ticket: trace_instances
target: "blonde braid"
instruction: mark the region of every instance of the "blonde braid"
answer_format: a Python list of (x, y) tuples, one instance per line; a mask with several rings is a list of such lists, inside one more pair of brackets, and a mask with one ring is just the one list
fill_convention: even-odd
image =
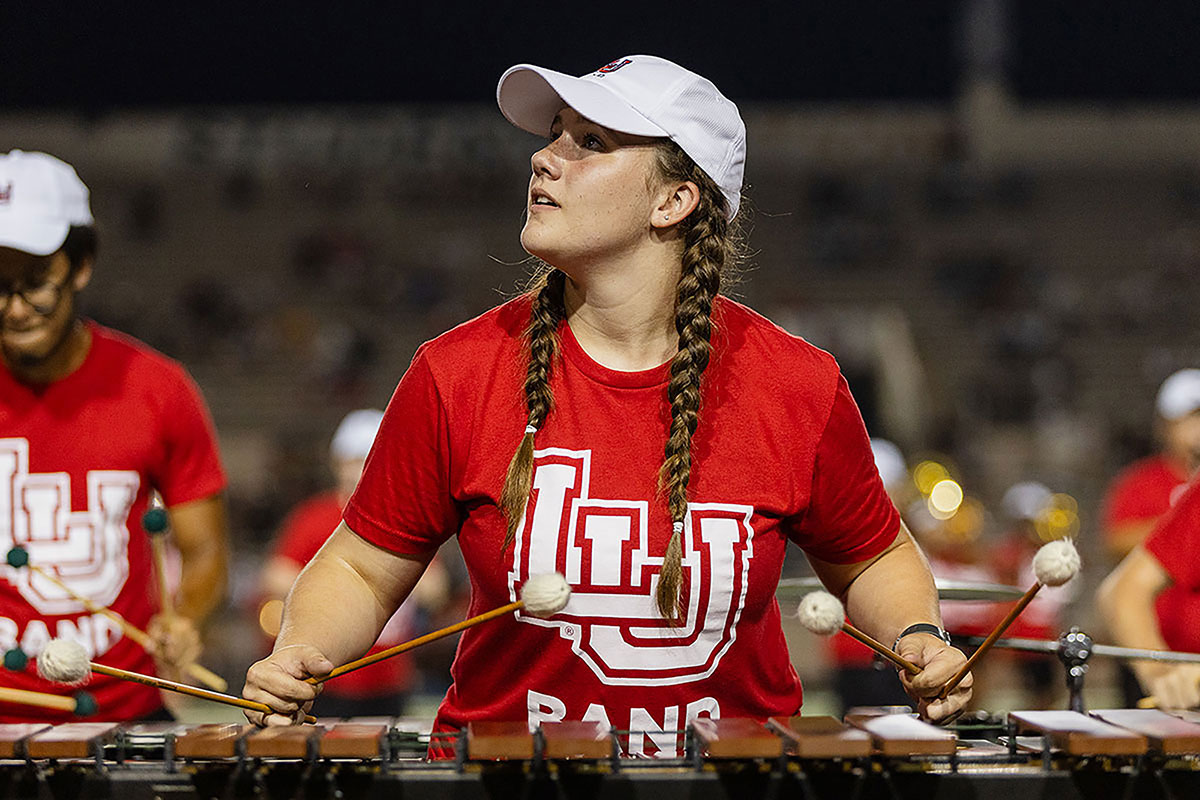
[(682, 530), (687, 521), (688, 491), (692, 468), (692, 437), (698, 425), (701, 399), (701, 378), (710, 361), (712, 328), (711, 315), (713, 303), (721, 288), (723, 272), (735, 265), (739, 254), (740, 238), (727, 217), (724, 197), (711, 179), (671, 142), (659, 147), (659, 165), (664, 177), (673, 180), (692, 180), (701, 190), (701, 200), (695, 211), (681, 223), (685, 228), (681, 275), (677, 285), (675, 324), (679, 337), (678, 351), (672, 360), (667, 394), (671, 407), (671, 420), (659, 482), (664, 486), (673, 527), (660, 573), (656, 596), (657, 607), (665, 619), (677, 624), (682, 621)]
[(554, 362), (558, 349), (557, 329), (565, 315), (563, 300), (565, 275), (558, 270), (550, 269), (536, 279), (529, 292), (534, 293), (530, 322), (525, 333), (529, 343), (529, 360), (524, 386), (525, 401), (528, 412), (525, 432), (510, 462), (501, 494), (500, 503), (506, 518), (506, 533), (502, 549), (507, 549), (514, 539), (517, 527), (523, 515), (531, 489), (535, 431), (543, 425), (553, 405), (553, 398), (550, 382)]

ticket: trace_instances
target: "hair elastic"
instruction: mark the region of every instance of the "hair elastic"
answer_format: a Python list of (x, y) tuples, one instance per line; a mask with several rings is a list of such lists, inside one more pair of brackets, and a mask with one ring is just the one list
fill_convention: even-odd
[(682, 534), (684, 527), (684, 523), (681, 521), (673, 521), (673, 533)]
[(532, 424), (528, 424), (525, 429), (524, 433), (528, 435), (529, 434), (536, 434), (538, 428)]

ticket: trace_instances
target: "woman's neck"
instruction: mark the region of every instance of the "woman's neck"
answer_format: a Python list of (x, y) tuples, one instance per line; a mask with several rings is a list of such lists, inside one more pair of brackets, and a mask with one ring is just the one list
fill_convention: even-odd
[(654, 263), (632, 264), (601, 270), (590, 270), (579, 280), (569, 277), (565, 284), (564, 299), (568, 324), (581, 347), (592, 359), (611, 369), (626, 371), (650, 369), (668, 361), (677, 351), (678, 336), (674, 322), (674, 308), (680, 268), (678, 258), (674, 257)]

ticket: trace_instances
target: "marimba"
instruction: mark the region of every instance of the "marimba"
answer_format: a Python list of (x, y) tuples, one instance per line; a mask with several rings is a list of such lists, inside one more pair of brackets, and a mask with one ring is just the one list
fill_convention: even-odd
[(1012, 711), (990, 738), (970, 738), (970, 729), (940, 729), (903, 714), (857, 713), (842, 721), (826, 717), (773, 718), (764, 724), (747, 719), (701, 719), (677, 734), (683, 749), (677, 757), (641, 759), (623, 757), (630, 734), (587, 722), (545, 723), (531, 734), (524, 723), (477, 722), (446, 740), (456, 759), (426, 761), (430, 725), (407, 720), (322, 720), (320, 724), (260, 730), (246, 725), (187, 725), (167, 723), (127, 726), (92, 721), (59, 725), (0, 725), (0, 799), (109, 800), (349, 800), (372, 797), (490, 798), (784, 798), (1024, 798), (1199, 797), (1200, 793), (1200, 722), (1151, 709), (1094, 711)]

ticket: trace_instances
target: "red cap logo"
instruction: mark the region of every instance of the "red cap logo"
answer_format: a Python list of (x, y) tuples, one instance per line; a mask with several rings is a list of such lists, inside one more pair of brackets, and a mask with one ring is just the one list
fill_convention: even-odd
[(12, 184), (10, 181), (0, 192), (0, 204), (7, 204), (11, 202), (12, 194)]
[(596, 71), (603, 74), (614, 72), (626, 65), (632, 63), (631, 59), (626, 58), (621, 60), (611, 62)]

